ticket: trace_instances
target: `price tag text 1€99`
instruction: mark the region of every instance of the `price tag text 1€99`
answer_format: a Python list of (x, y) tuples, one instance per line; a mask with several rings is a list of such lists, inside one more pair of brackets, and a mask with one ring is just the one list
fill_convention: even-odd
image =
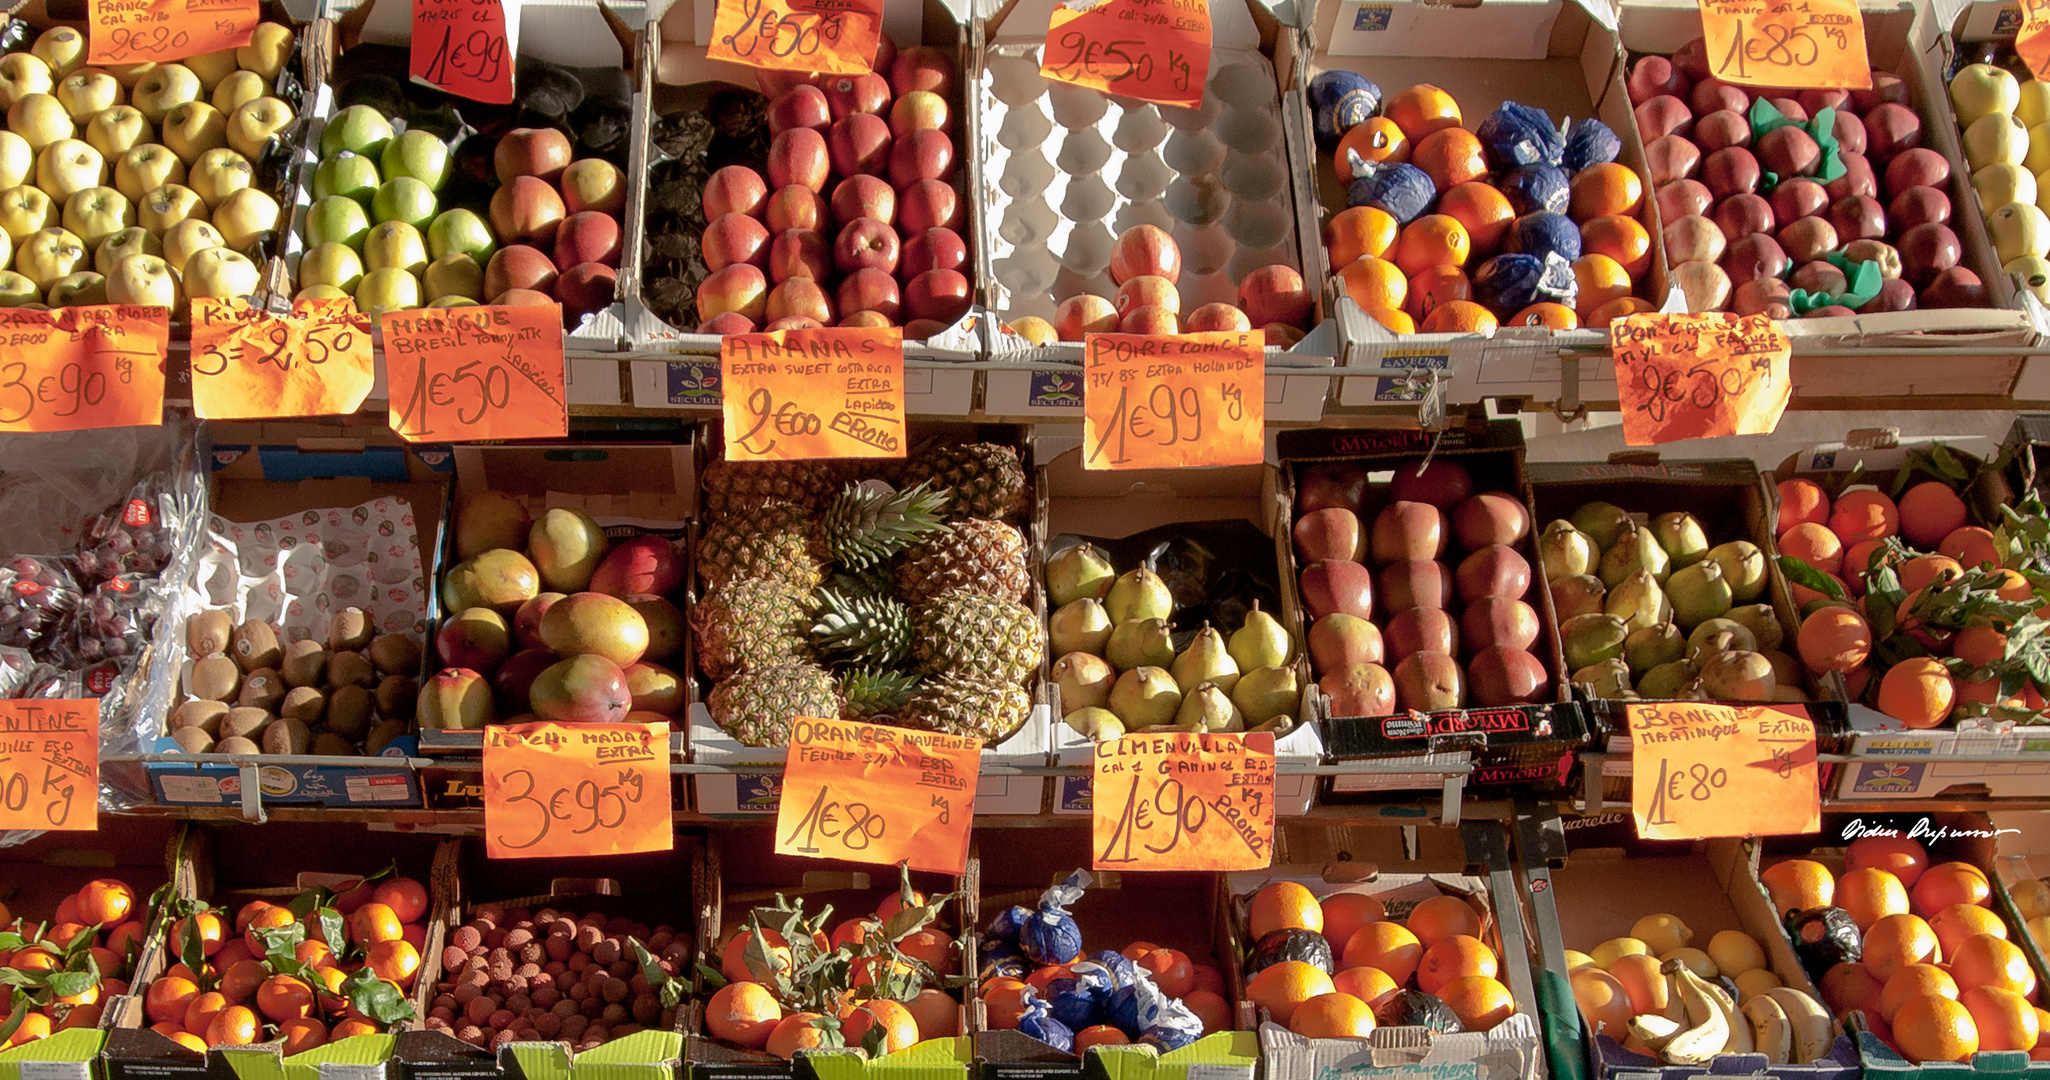
[(1262, 332), (1254, 331), (1159, 335), (1089, 334), (1084, 344), (1084, 468), (1090, 470), (1162, 468), (1259, 464), (1264, 460), (1265, 355)]

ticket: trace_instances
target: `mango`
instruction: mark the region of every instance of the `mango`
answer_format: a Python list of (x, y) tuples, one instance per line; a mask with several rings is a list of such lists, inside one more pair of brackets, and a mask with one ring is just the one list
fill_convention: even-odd
[(551, 591), (574, 593), (587, 591), (597, 568), (607, 552), (608, 542), (601, 527), (589, 515), (574, 509), (552, 508), (536, 519), (528, 534), (527, 549), (545, 587)]
[(541, 578), (536, 566), (520, 553), (509, 549), (500, 548), (489, 550), (459, 564), (445, 575), (441, 587), (441, 600), (444, 610), (456, 612), (475, 607), (489, 608), (504, 616), (512, 616), (524, 602), (540, 594)]
[(494, 548), (519, 549), (526, 541), (532, 523), (528, 512), (515, 496), (497, 491), (484, 491), (465, 498), (457, 509), (455, 527), (458, 559), (468, 560)]

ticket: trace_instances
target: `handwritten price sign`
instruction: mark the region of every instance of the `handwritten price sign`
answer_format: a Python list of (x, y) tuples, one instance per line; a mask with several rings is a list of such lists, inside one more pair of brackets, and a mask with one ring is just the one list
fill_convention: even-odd
[(873, 0), (717, 0), (708, 57), (762, 68), (841, 74), (868, 73), (879, 41), (882, 6)]
[(393, 430), (409, 441), (457, 441), (562, 437), (567, 434), (566, 375), (559, 308), (552, 306), (481, 306), (384, 313), (382, 320), (390, 398), (389, 423)]
[(982, 740), (831, 719), (798, 717), (794, 723), (776, 830), (775, 853), (893, 865), (906, 860), (913, 869), (959, 874), (965, 871)]
[(1132, 735), (1095, 744), (1092, 786), (1093, 820), (1093, 868), (1101, 870), (1249, 870), (1266, 868), (1272, 862), (1274, 741), (1272, 733), (1198, 734)]
[(1264, 339), (1261, 331), (1199, 333), (1167, 336), (1091, 334), (1086, 337), (1084, 404), (1086, 469), (1098, 470), (1258, 464), (1264, 460)]
[(1791, 347), (1787, 337), (1767, 317), (1715, 313), (1696, 315), (1633, 315), (1609, 324), (1627, 445), (1641, 446), (1692, 438), (1772, 433), (1789, 400), (1792, 391), (1788, 369)]
[(1699, 0), (1707, 53), (1715, 76), (1730, 83), (1763, 87), (1869, 89), (1872, 85), (1864, 28), (1855, 0)]
[(41, 311), (0, 308), (0, 432), (50, 432), (126, 426), (153, 426), (162, 423), (165, 360), (169, 338), (168, 312), (165, 308), (108, 305)]
[(289, 316), (252, 309), (244, 299), (195, 298), (192, 303), (191, 345), (194, 410), (205, 419), (239, 419), (354, 414), (368, 394), (374, 381), (371, 318), (356, 312), (347, 301), (301, 301)]
[(721, 340), (722, 405), (730, 460), (789, 460), (850, 457), (903, 457), (905, 449), (902, 331), (897, 328), (833, 328), (730, 335)]
[(99, 746), (99, 701), (92, 699), (75, 700), (0, 700), (0, 829), (92, 831), (97, 829)]
[(1814, 724), (1801, 706), (1725, 706), (1700, 702), (1626, 706), (1632, 744), (1632, 802), (1639, 835), (1646, 839), (1692, 839), (1813, 833), (1821, 827)]
[(2022, 25), (2015, 39), (2015, 49), (2036, 79), (2043, 79), (2045, 72), (2050, 72), (2050, 0), (2021, 0)]
[(95, 65), (121, 65), (148, 62), (173, 62), (201, 54), (248, 45), (259, 19), (259, 0), (88, 0), (88, 63)]
[(492, 104), (512, 103), (514, 60), (510, 53), (506, 11), (500, 0), (413, 0), (409, 73), (412, 78), (466, 98)]
[(1042, 56), (1042, 77), (1162, 104), (1200, 106), (1207, 78), (1212, 44), (1212, 24), (1207, 0), (1070, 0), (1054, 7)]
[(538, 723), (485, 728), (483, 755), (485, 834), (488, 858), (518, 858), (621, 854), (673, 848), (672, 801), (669, 779), (669, 728), (667, 723)]

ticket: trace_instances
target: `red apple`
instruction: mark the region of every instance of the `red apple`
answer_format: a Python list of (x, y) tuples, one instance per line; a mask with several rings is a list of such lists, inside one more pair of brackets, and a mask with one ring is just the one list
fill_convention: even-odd
[(920, 90), (933, 92), (943, 97), (951, 93), (954, 85), (956, 65), (945, 51), (933, 46), (917, 46), (899, 51), (890, 69), (890, 87), (898, 97)]
[(1061, 301), (1057, 306), (1053, 323), (1057, 338), (1062, 341), (1081, 342), (1088, 333), (1113, 332), (1117, 329), (1119, 320), (1117, 311), (1108, 299), (1092, 294), (1080, 294)]
[(1169, 309), (1155, 305), (1141, 305), (1126, 312), (1120, 319), (1118, 328), (1119, 332), (1130, 334), (1163, 335), (1172, 335), (1180, 332), (1177, 315)]
[(758, 325), (764, 320), (769, 283), (760, 269), (744, 263), (731, 265), (712, 273), (699, 285), (696, 296), (698, 315), (702, 322), (726, 312), (737, 312)]
[(700, 323), (696, 332), (721, 336), (732, 334), (753, 332), (756, 327), (754, 321), (737, 312), (727, 311)]
[(1112, 302), (1121, 313), (1127, 312), (1136, 307), (1148, 305), (1158, 306), (1178, 314), (1180, 310), (1179, 293), (1175, 286), (1164, 277), (1153, 275), (1142, 275), (1128, 279), (1118, 287)]
[(886, 328), (895, 324), (890, 318), (877, 311), (869, 310), (861, 310), (844, 315), (835, 326), (845, 328), (867, 327), (872, 328)]
[(952, 140), (946, 133), (932, 130), (914, 130), (903, 139), (893, 141), (890, 149), (888, 176), (893, 185), (903, 190), (921, 179), (945, 179), (952, 171), (954, 150)]
[(903, 245), (900, 268), (908, 278), (931, 269), (960, 269), (967, 261), (966, 245), (959, 235), (950, 228), (928, 227), (908, 236)]
[(808, 128), (823, 132), (833, 122), (825, 94), (816, 85), (804, 84), (792, 88), (775, 97), (768, 106), (767, 115), (769, 129), (772, 135), (791, 128)]
[(911, 319), (904, 324), (903, 335), (906, 340), (920, 341), (928, 339), (949, 329), (951, 325), (934, 319)]
[(885, 75), (890, 71), (898, 51), (894, 42), (887, 32), (878, 34), (878, 43), (874, 54), (870, 59), (870, 70)]
[(882, 76), (871, 72), (852, 75), (829, 75), (821, 77), (820, 84), (828, 102), (831, 119), (836, 120), (853, 113), (882, 114), (889, 104), (891, 95), (888, 83)]
[(881, 176), (888, 165), (893, 141), (887, 123), (882, 117), (867, 113), (853, 113), (834, 121), (826, 136), (830, 165), (835, 174), (843, 176), (866, 174)]
[(506, 183), (519, 176), (537, 177), (552, 183), (559, 178), (573, 158), (573, 148), (568, 136), (560, 130), (551, 128), (516, 128), (502, 137), (495, 147), (493, 157), (495, 174), (500, 183)]
[(971, 305), (971, 290), (967, 278), (957, 270), (934, 269), (924, 272), (911, 279), (903, 289), (904, 310), (912, 319), (930, 319), (950, 326), (967, 313)]
[(835, 187), (830, 204), (835, 222), (843, 225), (858, 218), (871, 218), (889, 225), (895, 221), (897, 196), (894, 189), (878, 175), (863, 174), (850, 176)]
[(1154, 225), (1142, 223), (1123, 230), (1112, 247), (1109, 269), (1113, 282), (1121, 285), (1130, 278), (1147, 274), (1162, 277), (1171, 283), (1178, 281), (1181, 267), (1181, 257), (1176, 243), (1166, 231)]
[(821, 233), (811, 230), (790, 230), (777, 234), (771, 244), (767, 262), (768, 277), (777, 284), (794, 277), (808, 277), (822, 281), (830, 274), (833, 260), (830, 246)]
[(794, 316), (812, 319), (821, 325), (830, 324), (834, 318), (831, 301), (816, 280), (802, 277), (793, 277), (778, 284), (766, 297), (766, 317), (771, 321)]
[(859, 269), (876, 269), (888, 274), (896, 272), (900, 257), (900, 242), (895, 232), (889, 225), (872, 218), (855, 218), (839, 232), (834, 245), (834, 263), (839, 272), (846, 274)]
[[(621, 258), (621, 232), (618, 220), (609, 215), (591, 211), (566, 216), (559, 224), (554, 243), (554, 256), (558, 269), (565, 271), (581, 263), (596, 263), (616, 268)], [(755, 256), (760, 257), (769, 238), (766, 229), (750, 219), (740, 219), (752, 227), (758, 237)], [(754, 261), (749, 258), (731, 261)]]
[(716, 218), (707, 227), (701, 240), (701, 254), (708, 270), (717, 270), (736, 263), (747, 263), (760, 267), (766, 264), (771, 241), (770, 232), (759, 222), (742, 214), (728, 213)]
[(524, 243), (544, 248), (552, 244), (558, 225), (566, 217), (566, 208), (556, 188), (545, 180), (528, 174), (513, 178), (497, 189), (489, 202), (489, 218), (494, 231), (501, 243), (516, 244)]
[(1263, 326), (1263, 345), (1287, 349), (1302, 341), (1306, 334), (1300, 327), (1290, 324), (1270, 323)]
[(903, 137), (911, 131), (920, 129), (947, 130), (950, 114), (947, 99), (931, 91), (915, 90), (899, 96), (890, 107), (889, 124), (893, 137)]
[(726, 166), (717, 170), (708, 178), (701, 199), (703, 213), (708, 221), (726, 213), (733, 212), (759, 217), (768, 198), (770, 189), (759, 173), (745, 166)]
[(815, 192), (823, 192), (830, 170), (830, 160), (825, 139), (819, 132), (806, 128), (784, 130), (772, 139), (767, 159), (769, 181), (778, 188), (792, 184), (797, 184)]
[(872, 268), (860, 268), (841, 280), (836, 292), (837, 308), (844, 313), (867, 311), (881, 314), (892, 324), (901, 316), (901, 298), (897, 280), (887, 272)]
[(766, 219), (768, 231), (773, 234), (792, 229), (822, 230), (827, 224), (826, 205), (820, 194), (800, 185), (792, 184), (779, 189), (767, 200)]
[(616, 291), (616, 270), (612, 267), (596, 262), (579, 263), (562, 273), (555, 286), (555, 294), (567, 312), (579, 316), (603, 310), (612, 304)]
[(764, 68), (756, 69), (755, 76), (758, 87), (766, 98), (773, 100), (789, 90), (798, 86), (814, 83), (815, 73), (807, 72)]
[(824, 324), (815, 319), (808, 316), (799, 316), (793, 315), (777, 319), (768, 324), (764, 329), (768, 331), (777, 331), (811, 329), (823, 328)]
[(1208, 303), (1199, 307), (1185, 320), (1184, 329), (1189, 333), (1218, 331), (1225, 332), (1251, 330), (1252, 324), (1247, 313), (1232, 305), (1220, 303)]
[(1313, 299), (1300, 274), (1293, 268), (1279, 264), (1271, 264), (1256, 269), (1241, 280), (1238, 292), (1240, 303), (1251, 322), (1257, 325), (1279, 323), (1301, 326), (1312, 314)]
[(560, 307), (559, 302), (549, 293), (527, 289), (511, 289), (489, 298), (489, 304), (496, 306), (517, 306)]
[(961, 201), (955, 189), (945, 181), (936, 179), (922, 179), (901, 190), (898, 200), (898, 226), (908, 234), (934, 227), (957, 229), (962, 225)]
[(493, 253), (485, 269), (484, 290), (487, 295), (497, 295), (509, 289), (528, 289), (551, 293), (558, 276), (558, 269), (546, 254), (536, 248), (521, 244), (512, 244)]

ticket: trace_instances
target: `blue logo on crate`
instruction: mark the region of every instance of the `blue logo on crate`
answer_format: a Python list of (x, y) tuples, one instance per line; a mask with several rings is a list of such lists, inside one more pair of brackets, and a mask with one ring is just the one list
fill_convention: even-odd
[(1066, 776), (1060, 778), (1060, 790), (1057, 809), (1062, 812), (1090, 812), (1093, 807), (1091, 777)]
[(1083, 406), (1081, 377), (1077, 373), (1062, 371), (1035, 371), (1031, 373), (1028, 406), (1032, 408), (1060, 408), (1079, 409)]
[(1355, 15), (1354, 30), (1359, 31), (1384, 31), (1389, 28), (1392, 17), (1392, 7), (1383, 5), (1363, 5)]
[(1874, 763), (1861, 763), (1854, 784), (1854, 793), (1897, 793), (1910, 792), (1919, 787), (1926, 764)]
[(782, 777), (780, 773), (741, 773), (736, 775), (736, 789), (737, 809), (742, 811), (776, 813), (780, 803)]
[(718, 362), (692, 362), (670, 361), (667, 365), (667, 403), (674, 405), (699, 406), (714, 406), (719, 404), (721, 368)]
[(1992, 32), (1996, 36), (2018, 34), (2023, 22), (2020, 7), (2015, 7), (2003, 7), (1996, 19), (1996, 23)]
[(1404, 378), (1383, 378), (1376, 379), (1377, 387), (1373, 399), (1378, 402), (1418, 402), (1423, 400), (1428, 384), (1412, 384), (1411, 380)]

